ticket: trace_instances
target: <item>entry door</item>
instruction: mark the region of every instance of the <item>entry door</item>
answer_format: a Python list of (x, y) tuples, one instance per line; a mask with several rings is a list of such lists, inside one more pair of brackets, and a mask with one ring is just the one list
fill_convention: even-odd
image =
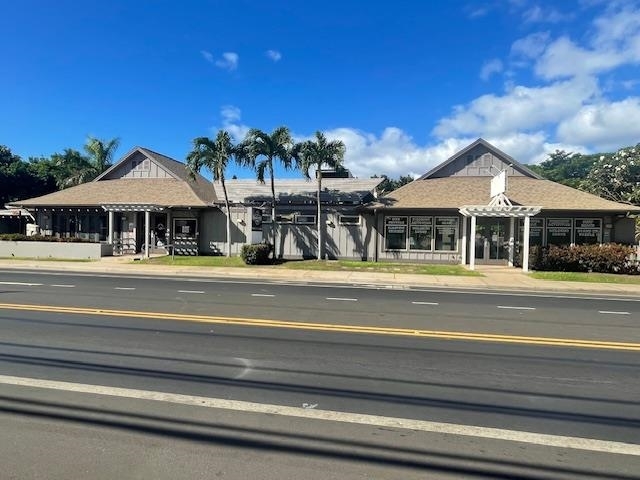
[(509, 241), (510, 235), (508, 218), (500, 218), (478, 217), (475, 236), (475, 249), (476, 261), (487, 263), (504, 263), (508, 261), (509, 255)]

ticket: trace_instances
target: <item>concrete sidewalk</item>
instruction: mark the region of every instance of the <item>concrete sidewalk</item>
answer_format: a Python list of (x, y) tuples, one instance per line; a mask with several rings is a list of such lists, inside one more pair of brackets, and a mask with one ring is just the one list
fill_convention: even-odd
[(292, 270), (267, 266), (246, 268), (224, 267), (188, 267), (145, 264), (133, 261), (131, 257), (105, 257), (99, 261), (91, 262), (76, 262), (0, 259), (0, 269), (30, 270), (63, 272), (194, 277), (224, 279), (235, 279), (283, 281), (297, 283), (317, 282), (356, 285), (378, 285), (404, 287), (443, 287), (552, 292), (574, 292), (631, 295), (640, 295), (640, 285), (554, 281), (535, 279), (523, 273), (518, 269), (499, 266), (478, 266), (478, 271), (484, 276), (460, 276), (344, 271)]

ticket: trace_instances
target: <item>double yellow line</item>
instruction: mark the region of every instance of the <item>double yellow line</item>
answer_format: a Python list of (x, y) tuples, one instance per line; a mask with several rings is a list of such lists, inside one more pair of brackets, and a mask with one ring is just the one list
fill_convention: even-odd
[(439, 339), (538, 345), (633, 351), (640, 351), (640, 343), (635, 343), (544, 337), (522, 336), (464, 332), (444, 331), (403, 328), (350, 325), (287, 321), (233, 317), (154, 312), (133, 311), (78, 307), (70, 307), (0, 303), (0, 309), (69, 314), (75, 314), (118, 317), (127, 317), (160, 320), (171, 320), (219, 324), (310, 330), (346, 333), (361, 333), (368, 334), (435, 338)]

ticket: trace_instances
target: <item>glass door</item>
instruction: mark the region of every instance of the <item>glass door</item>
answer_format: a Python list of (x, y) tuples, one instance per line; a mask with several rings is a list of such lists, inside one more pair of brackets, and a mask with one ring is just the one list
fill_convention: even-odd
[(488, 217), (478, 217), (475, 236), (475, 251), (477, 260), (489, 263), (502, 263), (509, 260), (509, 239), (510, 235), (509, 228), (509, 219), (504, 217), (498, 217), (494, 218)]

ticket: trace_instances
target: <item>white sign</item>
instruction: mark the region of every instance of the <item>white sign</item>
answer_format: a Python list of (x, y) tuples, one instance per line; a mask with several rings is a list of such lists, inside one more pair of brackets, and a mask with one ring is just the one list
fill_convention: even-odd
[(505, 193), (506, 189), (506, 171), (502, 170), (499, 174), (492, 178), (491, 182), (490, 191), (490, 197), (493, 198), (501, 194)]

